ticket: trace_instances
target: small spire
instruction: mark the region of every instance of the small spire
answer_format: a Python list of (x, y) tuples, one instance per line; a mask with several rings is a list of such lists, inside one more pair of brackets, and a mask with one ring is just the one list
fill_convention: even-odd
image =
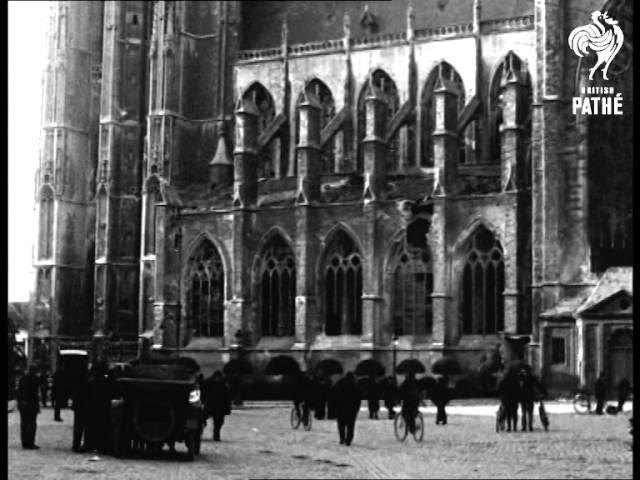
[(373, 34), (377, 32), (378, 25), (377, 21), (375, 17), (369, 10), (368, 4), (364, 4), (364, 11), (360, 23), (361, 27), (369, 34)]
[(286, 47), (288, 43), (288, 30), (287, 17), (286, 14), (283, 18), (281, 29), (281, 40), (283, 47)]
[(350, 38), (351, 36), (351, 22), (350, 17), (348, 11), (345, 11), (343, 19), (343, 25), (344, 37), (346, 38)]
[(412, 41), (414, 38), (414, 25), (415, 15), (413, 6), (413, 2), (410, 0), (408, 4), (407, 13), (407, 40)]

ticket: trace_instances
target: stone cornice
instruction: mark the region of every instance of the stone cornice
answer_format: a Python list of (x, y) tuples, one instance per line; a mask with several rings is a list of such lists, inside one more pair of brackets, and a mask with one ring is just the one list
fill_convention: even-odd
[[(407, 38), (406, 31), (386, 33), (372, 36), (349, 38), (349, 51), (365, 50), (373, 48), (403, 45), (456, 38), (471, 37), (473, 33), (473, 23), (465, 23), (426, 28), (416, 29), (411, 43)], [(243, 50), (239, 51), (236, 57), (236, 65), (276, 61), (284, 61), (285, 54), (289, 58), (304, 57), (337, 53), (346, 53), (344, 38), (339, 38), (299, 44), (288, 45), (285, 53), (281, 46), (271, 48)], [(481, 34), (492, 33), (503, 33), (526, 30), (534, 30), (534, 15), (526, 15), (517, 17), (485, 21), (481, 22)]]

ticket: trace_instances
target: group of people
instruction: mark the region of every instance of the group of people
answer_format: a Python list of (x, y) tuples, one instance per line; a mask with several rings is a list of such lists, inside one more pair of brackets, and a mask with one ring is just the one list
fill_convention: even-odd
[[(594, 384), (594, 395), (596, 399), (596, 408), (595, 413), (600, 415), (604, 413), (603, 411), (606, 402), (607, 388), (607, 383), (604, 370), (599, 375)], [(631, 384), (627, 378), (622, 378), (617, 385), (617, 396), (618, 404), (613, 413), (622, 412), (624, 405), (628, 399), (632, 391), (632, 387)]]
[[(68, 393), (63, 377), (62, 368), (58, 369), (54, 375), (51, 395), (55, 421), (62, 421), (60, 410), (67, 407), (67, 398), (70, 394), (74, 414), (72, 448), (74, 452), (93, 452), (108, 453), (111, 447), (110, 438), (111, 401), (114, 397), (113, 378), (112, 373), (105, 362), (96, 362), (86, 371), (79, 371), (70, 384)], [(19, 382), (17, 393), (17, 404), (20, 415), (21, 441), (23, 449), (39, 449), (35, 442), (37, 426), (37, 416), (47, 404), (49, 385), (45, 370), (39, 374), (37, 366), (30, 366)], [(231, 413), (231, 398), (229, 386), (220, 371), (216, 371), (206, 380), (200, 375), (201, 400), (204, 405), (203, 427), (210, 416), (213, 421), (213, 441), (220, 441), (220, 435), (225, 416)]]
[(404, 418), (410, 432), (415, 431), (415, 420), (420, 405), (424, 398), (430, 398), (437, 408), (436, 424), (447, 424), (446, 406), (452, 396), (447, 386), (448, 380), (446, 376), (442, 376), (427, 390), (419, 383), (413, 372), (408, 372), (403, 382), (398, 386), (394, 377), (386, 377), (379, 381), (373, 376), (366, 376), (357, 381), (353, 372), (348, 372), (332, 384), (324, 378), (313, 378), (302, 372), (298, 377), (293, 400), (294, 406), (298, 410), (302, 423), (306, 425), (310, 416), (315, 412), (315, 417), (319, 419), (327, 418), (336, 420), (340, 444), (349, 446), (353, 441), (357, 416), (363, 399), (367, 400), (369, 418), (375, 420), (379, 419), (380, 399), (382, 399), (387, 410), (389, 419), (395, 418), (395, 406), (401, 402), (401, 414)]
[(497, 393), (500, 399), (507, 431), (517, 431), (518, 415), (518, 407), (520, 406), (522, 414), (522, 418), (521, 431), (533, 431), (533, 414), (535, 401), (546, 394), (544, 387), (536, 376), (532, 371), (529, 365), (524, 364), (511, 367), (507, 369), (497, 383)]
[(61, 409), (66, 408), (68, 401), (68, 393), (64, 379), (64, 373), (61, 367), (51, 376), (46, 369), (40, 369), (32, 364), (20, 379), (16, 393), (18, 408), (21, 418), (21, 441), (23, 449), (36, 449), (40, 448), (34, 443), (37, 429), (37, 416), (41, 411), (41, 406), (46, 408), (50, 396), (54, 414), (54, 420), (62, 423)]

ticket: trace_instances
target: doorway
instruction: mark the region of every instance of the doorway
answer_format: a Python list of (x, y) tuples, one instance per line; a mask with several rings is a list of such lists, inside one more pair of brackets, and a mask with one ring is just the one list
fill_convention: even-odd
[(626, 378), (633, 383), (633, 341), (632, 330), (627, 328), (615, 330), (612, 334), (609, 341), (609, 359), (608, 366), (609, 392), (614, 395), (617, 391), (617, 385), (622, 378)]

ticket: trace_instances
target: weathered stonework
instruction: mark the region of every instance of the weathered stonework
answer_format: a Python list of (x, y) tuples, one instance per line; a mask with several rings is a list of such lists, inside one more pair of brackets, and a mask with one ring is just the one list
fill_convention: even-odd
[[(438, 8), (401, 0), (367, 6), (376, 21), (376, 33), (360, 24), (366, 2), (105, 2), (60, 2), (52, 13), (52, 40), (46, 78), (42, 153), (37, 179), (39, 226), (34, 330), (58, 343), (61, 335), (104, 334), (124, 338), (146, 333), (158, 347), (180, 348), (211, 369), (243, 353), (261, 369), (274, 354), (290, 354), (309, 370), (324, 358), (338, 358), (347, 369), (372, 356), (390, 366), (398, 326), (394, 322), (417, 306), (398, 301), (402, 271), (429, 284), (430, 330), (421, 335), (399, 334), (396, 359), (417, 358), (429, 368), (442, 355), (455, 355), (464, 370), (476, 370), (484, 351), (506, 341), (508, 358), (529, 360), (545, 375), (556, 375), (549, 365), (552, 336), (564, 336), (571, 345), (604, 335), (603, 325), (539, 317), (570, 297), (588, 294), (611, 262), (628, 265), (629, 239), (609, 247), (594, 226), (605, 212), (614, 238), (623, 214), (616, 206), (632, 187), (621, 179), (600, 180), (593, 162), (607, 156), (606, 141), (595, 142), (595, 128), (632, 142), (623, 123), (602, 123), (570, 114), (568, 98), (574, 94), (577, 60), (565, 44), (569, 30), (590, 20), (576, 0), (532, 0), (528, 2), (451, 1)], [(477, 232), (487, 231), (497, 246), (505, 278), (499, 297), (505, 328), (469, 333), (465, 273)], [(408, 247), (409, 225), (420, 219), (430, 224), (423, 242), (429, 263), (399, 268), (398, 245)], [(195, 277), (191, 262), (205, 245), (213, 247), (223, 269), (220, 292), (211, 293), (211, 277)], [(262, 257), (274, 238), (294, 254), (295, 285), (280, 266), (265, 272)], [(284, 303), (293, 311), (293, 335), (264, 335), (264, 312), (278, 316)], [(588, 378), (577, 359), (586, 361), (584, 345), (571, 349), (573, 359), (564, 370), (574, 378)], [(198, 324), (221, 311), (222, 331), (212, 336), (199, 335)], [(632, 99), (632, 72), (615, 80), (617, 88)], [(619, 146), (615, 156), (623, 175), (631, 156)], [(352, 335), (347, 328), (356, 316), (353, 305), (360, 307), (361, 323)], [(329, 307), (332, 287), (341, 300)], [(306, 87), (321, 84), (324, 97)], [(348, 330), (334, 335), (330, 322)], [(360, 291), (356, 304), (344, 299)], [(619, 196), (607, 193), (619, 184)], [(585, 84), (584, 64), (578, 78)], [(600, 9), (595, 0), (587, 8)]]

